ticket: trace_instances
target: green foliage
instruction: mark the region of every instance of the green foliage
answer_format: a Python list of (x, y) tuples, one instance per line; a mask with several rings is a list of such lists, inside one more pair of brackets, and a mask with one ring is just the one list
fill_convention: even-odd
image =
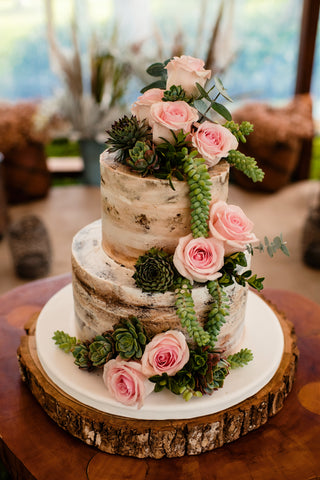
[(194, 339), (198, 346), (203, 346), (207, 345), (210, 341), (210, 334), (203, 329), (197, 320), (196, 313), (194, 309), (194, 302), (192, 296), (192, 288), (191, 284), (189, 280), (182, 277), (178, 277), (176, 281), (176, 288), (175, 292), (176, 296), (176, 300), (175, 304), (177, 309), (176, 312), (181, 322), (182, 327), (186, 328), (187, 331), (190, 337)]
[(74, 348), (77, 343), (76, 337), (72, 337), (68, 334), (62, 331), (57, 330), (59, 331), (55, 331), (53, 336), (52, 339), (55, 340), (55, 344), (66, 353), (68, 353), (72, 352)]
[(266, 248), (266, 250), (270, 257), (272, 258), (277, 251), (280, 250), (287, 256), (290, 256), (290, 254), (286, 244), (288, 242), (284, 242), (283, 239), (282, 233), (278, 236), (274, 237), (272, 241), (270, 241), (265, 235), (264, 239), (264, 243), (260, 242), (258, 246), (253, 247), (250, 245), (247, 247), (252, 255), (255, 249), (259, 251), (260, 252), (264, 252)]
[(240, 152), (236, 150), (230, 150), (227, 158), (226, 159), (230, 164), (242, 172), (247, 176), (253, 180), (253, 182), (262, 181), (264, 177), (264, 172), (257, 166), (257, 162), (253, 157), (249, 157)]
[(115, 343), (115, 349), (118, 354), (125, 360), (134, 359), (140, 359), (144, 351), (147, 341), (147, 337), (144, 329), (139, 319), (135, 317), (131, 317), (130, 319), (120, 321), (118, 325), (114, 327), (114, 332), (112, 333), (112, 337)]
[(239, 141), (246, 143), (246, 136), (248, 136), (253, 130), (253, 126), (250, 122), (244, 121), (239, 125), (239, 124), (233, 121), (229, 121), (224, 124), (224, 127), (228, 128), (231, 132), (237, 139)]
[(241, 367), (248, 364), (249, 362), (253, 360), (253, 354), (251, 350), (246, 348), (245, 348), (234, 354), (227, 357), (227, 361), (230, 365), (230, 368), (233, 369)]
[(159, 292), (163, 293), (172, 288), (175, 276), (175, 270), (172, 259), (172, 256), (161, 250), (153, 248), (145, 254), (139, 257), (135, 265), (135, 272), (133, 277), (138, 288), (140, 288), (146, 292)]
[(166, 140), (162, 143), (156, 146), (155, 148), (158, 159), (158, 168), (154, 172), (154, 177), (162, 179), (168, 179), (172, 189), (175, 190), (171, 179), (174, 177), (180, 181), (184, 181), (183, 170), (183, 162), (185, 155), (183, 152), (185, 148), (188, 149), (189, 145), (186, 139), (187, 135), (181, 130), (179, 133), (172, 132), (174, 139), (174, 143), (172, 144)]
[(111, 153), (116, 153), (115, 159), (121, 163), (125, 164), (126, 160), (129, 156), (129, 151), (134, 148), (137, 141), (146, 142), (151, 139), (151, 130), (145, 120), (138, 121), (136, 117), (131, 115), (130, 118), (126, 115), (114, 123), (113, 124), (110, 130), (106, 131), (108, 138), (106, 142), (107, 151)]
[(166, 65), (169, 63), (170, 59), (169, 59), (164, 62), (157, 62), (149, 66), (146, 71), (150, 76), (154, 77), (158, 77), (158, 80), (155, 81), (149, 84), (142, 89), (141, 88), (141, 93), (145, 93), (148, 90), (152, 88), (157, 88), (164, 89), (166, 88), (167, 74)]
[(245, 255), (243, 252), (238, 252), (225, 257), (224, 265), (220, 271), (223, 275), (218, 280), (220, 287), (226, 287), (233, 284), (235, 282), (242, 286), (244, 286), (248, 283), (251, 287), (259, 291), (263, 290), (263, 277), (257, 278), (256, 274), (252, 275), (252, 270), (247, 270), (240, 274), (238, 271), (240, 269), (237, 267), (246, 267), (247, 263)]
[(209, 333), (211, 338), (210, 342), (210, 346), (214, 348), (216, 342), (222, 326), (225, 322), (225, 318), (229, 313), (229, 305), (227, 304), (228, 298), (226, 294), (220, 286), (218, 281), (208, 281), (207, 286), (208, 290), (213, 300), (213, 304), (211, 310), (209, 311), (207, 321), (205, 326), (205, 330)]
[(183, 170), (187, 178), (187, 182), (189, 186), (190, 192), (191, 222), (191, 230), (194, 238), (203, 237), (208, 237), (209, 227), (208, 229), (209, 211), (209, 207), (211, 200), (211, 192), (210, 190), (211, 182), (209, 173), (205, 164), (205, 160), (201, 158), (196, 158), (197, 152), (192, 152), (188, 155), (187, 149), (182, 149), (185, 155), (184, 160), (184, 166)]
[[(232, 121), (232, 116), (225, 106), (220, 103), (216, 102), (216, 100), (220, 94), (222, 95), (230, 101), (232, 101), (228, 96), (220, 80), (215, 77), (214, 76), (215, 84), (208, 92), (198, 83), (196, 83), (199, 93), (200, 94), (193, 103), (193, 106), (198, 110), (202, 117), (200, 121), (204, 118), (208, 119), (210, 121), (214, 120), (211, 110), (217, 113), (228, 121)], [(210, 92), (215, 88), (217, 88), (218, 92), (213, 101), (210, 96)]]
[(172, 101), (170, 102), (177, 101), (187, 101), (186, 95), (184, 90), (183, 90), (181, 86), (178, 86), (172, 85), (169, 90), (165, 90), (164, 92), (162, 101)]

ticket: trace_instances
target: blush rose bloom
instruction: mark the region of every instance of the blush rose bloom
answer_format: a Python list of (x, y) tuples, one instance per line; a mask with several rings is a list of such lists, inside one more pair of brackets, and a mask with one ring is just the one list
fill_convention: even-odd
[(141, 360), (142, 364), (142, 371), (146, 376), (161, 375), (165, 373), (170, 376), (174, 375), (189, 361), (189, 349), (185, 337), (182, 332), (175, 330), (171, 330), (158, 334), (147, 344)]
[(173, 259), (174, 264), (179, 273), (184, 277), (190, 280), (191, 284), (195, 281), (202, 283), (210, 280), (215, 280), (221, 276), (220, 270), (224, 263), (224, 249), (223, 242), (212, 237), (208, 238), (201, 237), (194, 239), (191, 233), (187, 236), (180, 238), (179, 242), (176, 248)]
[(139, 121), (146, 119), (150, 126), (150, 108), (153, 103), (160, 102), (163, 97), (163, 90), (158, 88), (153, 88), (146, 91), (143, 95), (139, 96), (135, 103), (133, 104), (131, 109), (131, 113), (136, 116)]
[(127, 361), (123, 360), (119, 357), (116, 358), (109, 361), (104, 365), (103, 378), (104, 383), (112, 397), (119, 402), (128, 406), (136, 406), (140, 409), (143, 404), (144, 400), (153, 390), (154, 386), (143, 374), (141, 364), (133, 361)]
[(259, 241), (252, 231), (254, 224), (248, 218), (239, 206), (229, 205), (223, 201), (219, 201), (212, 204), (210, 209), (209, 228), (212, 236), (224, 242), (226, 255), (245, 250), (247, 245)]
[(166, 139), (172, 144), (174, 140), (171, 130), (178, 133), (181, 129), (185, 133), (190, 133), (192, 124), (198, 120), (198, 111), (187, 103), (183, 101), (167, 102), (161, 102), (152, 103), (150, 110), (150, 122), (153, 132), (153, 140), (156, 145), (163, 142), (162, 138)]
[(203, 87), (208, 79), (211, 77), (211, 70), (204, 70), (204, 62), (200, 59), (184, 55), (180, 57), (175, 57), (168, 63), (166, 67), (168, 75), (166, 86), (168, 90), (172, 85), (181, 86), (189, 97), (198, 95), (199, 93), (196, 84), (197, 82)]
[(213, 166), (217, 164), (222, 157), (227, 157), (229, 151), (237, 149), (238, 145), (238, 142), (235, 136), (231, 133), (229, 129), (218, 124), (205, 121), (199, 127), (192, 135), (192, 143), (199, 153), (207, 162), (208, 166)]

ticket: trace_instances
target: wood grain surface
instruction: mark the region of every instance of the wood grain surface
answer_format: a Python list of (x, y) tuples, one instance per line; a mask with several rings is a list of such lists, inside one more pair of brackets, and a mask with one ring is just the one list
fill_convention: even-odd
[(320, 476), (320, 410), (319, 402), (320, 368), (319, 359), (320, 337), (320, 306), (303, 297), (286, 291), (265, 290), (264, 295), (276, 305), (295, 326), (300, 354), (296, 379), (281, 411), (258, 429), (232, 443), (200, 455), (180, 458), (138, 459), (103, 453), (75, 438), (56, 425), (40, 406), (20, 378), (16, 351), (24, 334), (23, 325), (39, 312), (46, 301), (58, 290), (70, 281), (70, 275), (30, 283), (0, 297), (0, 456), (14, 479), (32, 479), (43, 480), (64, 479), (116, 480), (135, 479), (159, 480), (169, 478), (197, 480), (201, 479), (216, 480), (225, 479), (252, 480), (317, 480)]

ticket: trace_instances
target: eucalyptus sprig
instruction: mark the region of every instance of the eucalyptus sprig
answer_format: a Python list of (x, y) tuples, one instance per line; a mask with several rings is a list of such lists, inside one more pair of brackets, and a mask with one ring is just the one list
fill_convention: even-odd
[(237, 150), (230, 150), (226, 159), (230, 165), (234, 166), (237, 169), (253, 180), (255, 182), (262, 181), (264, 177), (264, 173), (262, 169), (259, 168), (256, 161), (253, 157), (249, 157), (245, 155), (241, 152)]
[(176, 299), (175, 304), (176, 308), (176, 312), (180, 320), (182, 327), (186, 329), (190, 337), (196, 342), (198, 346), (204, 346), (210, 344), (210, 334), (202, 328), (198, 321), (194, 307), (194, 303), (192, 295), (192, 286), (189, 280), (179, 276), (175, 283), (176, 288), (175, 291)]
[[(223, 86), (221, 80), (216, 77), (214, 77), (215, 84), (207, 91), (198, 83), (196, 83), (199, 92), (199, 96), (193, 101), (193, 106), (198, 110), (201, 115), (200, 122), (204, 119), (208, 119), (208, 120), (213, 122), (214, 118), (212, 110), (222, 116), (225, 120), (229, 121), (233, 120), (231, 114), (227, 108), (223, 104), (216, 102), (217, 98), (221, 95), (227, 99), (232, 102), (232, 99), (227, 95), (226, 91)], [(215, 89), (213, 88), (217, 88), (218, 92), (212, 100), (210, 93)]]
[(264, 243), (260, 242), (257, 246), (253, 247), (252, 245), (248, 245), (247, 248), (249, 252), (253, 255), (254, 251), (254, 250), (258, 250), (259, 252), (263, 252), (266, 250), (269, 256), (272, 258), (277, 251), (280, 250), (287, 256), (291, 256), (287, 247), (287, 242), (283, 241), (283, 237), (281, 232), (280, 235), (275, 237), (274, 237), (272, 241), (270, 241), (266, 235), (264, 238)]
[(185, 154), (183, 171), (186, 176), (190, 191), (191, 224), (191, 230), (193, 238), (208, 237), (209, 229), (208, 225), (209, 215), (209, 207), (211, 200), (211, 192), (210, 190), (211, 182), (207, 167), (203, 158), (196, 158), (197, 151), (194, 151), (189, 154), (186, 148), (181, 151)]

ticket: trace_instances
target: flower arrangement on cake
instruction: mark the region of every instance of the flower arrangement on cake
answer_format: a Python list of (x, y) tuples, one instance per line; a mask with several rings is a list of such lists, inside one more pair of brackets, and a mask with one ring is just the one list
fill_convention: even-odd
[[(214, 78), (210, 85), (211, 72), (204, 69), (204, 62), (193, 57), (184, 56), (151, 65), (147, 72), (158, 79), (145, 88), (132, 107), (132, 117), (125, 116), (116, 122), (108, 132), (107, 148), (115, 157), (116, 161), (143, 176), (151, 175), (169, 182), (174, 190), (173, 178), (188, 183), (191, 214), (190, 233), (180, 239), (173, 254), (154, 247), (139, 257), (135, 263), (133, 277), (137, 288), (150, 294), (174, 292), (176, 312), (182, 329), (171, 329), (149, 337), (139, 317), (124, 318), (110, 330), (87, 341), (80, 341), (62, 331), (55, 332), (53, 339), (66, 353), (72, 352), (77, 367), (89, 370), (103, 367), (103, 380), (111, 396), (124, 405), (141, 407), (148, 394), (166, 389), (186, 400), (212, 393), (223, 386), (225, 378), (232, 369), (246, 365), (254, 357), (247, 347), (229, 354), (216, 346), (220, 330), (228, 314), (229, 306), (225, 289), (235, 283), (245, 288), (249, 286), (259, 291), (263, 288), (263, 279), (252, 273), (248, 266), (248, 259), (255, 250), (268, 252), (271, 257), (279, 249), (288, 254), (287, 247), (281, 236), (260, 243), (253, 231), (253, 224), (240, 207), (222, 201), (212, 202), (208, 169), (223, 160), (243, 172), (255, 182), (263, 180), (263, 173), (253, 158), (247, 157), (237, 150), (239, 141), (245, 142), (253, 127), (249, 122), (235, 123), (226, 107), (217, 101), (219, 95), (231, 101), (219, 78)], [(193, 289), (198, 284), (206, 286), (212, 301), (205, 324), (200, 326), (194, 306)]]

